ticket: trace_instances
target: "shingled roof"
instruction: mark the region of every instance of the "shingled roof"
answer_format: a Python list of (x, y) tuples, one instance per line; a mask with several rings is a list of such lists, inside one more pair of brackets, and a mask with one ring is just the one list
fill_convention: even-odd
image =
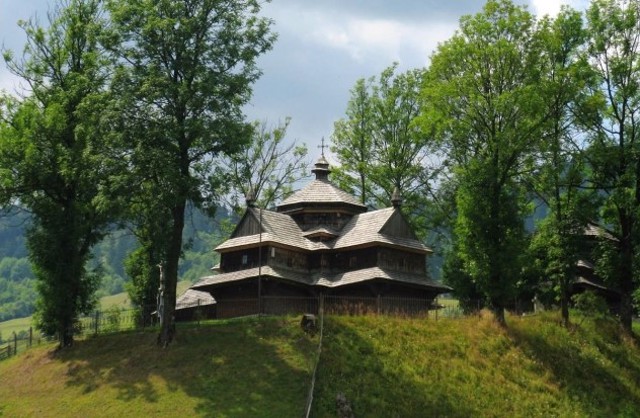
[(351, 208), (355, 214), (367, 211), (367, 207), (359, 202), (356, 198), (333, 185), (328, 178), (330, 171), (329, 164), (323, 155), (316, 163), (312, 172), (316, 175), (316, 179), (309, 183), (302, 189), (298, 191), (283, 201), (276, 209), (280, 212), (286, 212), (297, 209), (302, 205), (328, 205), (332, 206), (345, 205)]
[(287, 247), (293, 247), (306, 250), (327, 249), (327, 245), (321, 242), (314, 242), (304, 237), (303, 232), (292, 218), (288, 215), (268, 210), (262, 210), (254, 208), (249, 208), (245, 216), (251, 216), (258, 221), (261, 219), (263, 233), (245, 236), (233, 237), (216, 247), (215, 251), (222, 252), (229, 250), (258, 245), (260, 242), (265, 243), (275, 243)]
[(433, 251), (417, 240), (412, 238), (392, 236), (380, 233), (384, 226), (394, 214), (399, 213), (399, 209), (393, 207), (360, 214), (353, 217), (343, 228), (340, 235), (333, 244), (332, 248), (336, 249), (367, 245), (373, 243), (399, 246), (425, 253), (430, 253)]
[(201, 291), (190, 288), (184, 293), (176, 300), (176, 309), (182, 309), (198, 307), (211, 305), (216, 304), (215, 300), (209, 292)]
[(264, 233), (231, 238), (214, 249), (219, 252), (256, 246), (260, 244), (274, 243), (287, 247), (292, 247), (308, 251), (335, 249), (342, 249), (383, 244), (396, 247), (400, 247), (417, 252), (427, 254), (433, 251), (415, 238), (392, 236), (380, 232), (393, 215), (401, 216), (398, 208), (387, 208), (355, 215), (340, 231), (326, 231), (328, 235), (336, 236), (335, 240), (317, 241), (306, 238), (317, 231), (302, 231), (293, 219), (288, 215), (267, 210), (262, 210), (262, 215), (259, 214), (259, 209), (249, 208), (246, 216), (262, 217), (262, 227)]
[(414, 285), (425, 286), (444, 291), (452, 291), (450, 287), (431, 280), (422, 275), (394, 271), (389, 272), (379, 267), (374, 267), (340, 273), (320, 272), (305, 274), (288, 269), (269, 266), (262, 266), (261, 270), (258, 267), (203, 277), (197, 283), (193, 285), (192, 289), (202, 288), (214, 285), (239, 281), (261, 276), (274, 278), (309, 285), (315, 285), (330, 288), (363, 282), (374, 279), (381, 279)]
[(312, 203), (337, 204), (348, 204), (366, 210), (366, 206), (361, 204), (356, 198), (338, 188), (332, 184), (326, 181), (316, 179), (311, 182), (305, 187), (284, 200), (278, 207), (279, 212), (285, 210), (287, 207), (303, 203), (307, 204)]

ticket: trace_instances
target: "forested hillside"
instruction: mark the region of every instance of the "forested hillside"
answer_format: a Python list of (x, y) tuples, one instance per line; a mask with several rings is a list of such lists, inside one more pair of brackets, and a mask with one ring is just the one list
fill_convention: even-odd
[[(0, 215), (0, 321), (28, 316), (33, 313), (37, 296), (34, 277), (29, 259), (25, 242), (25, 234), (29, 224), (29, 214), (23, 211), (13, 210)], [(202, 276), (208, 274), (209, 270), (217, 261), (217, 257), (212, 250), (224, 234), (219, 231), (221, 223), (228, 222), (230, 214), (225, 210), (219, 209), (214, 220), (198, 210), (190, 210), (184, 233), (186, 246), (180, 268), (180, 279), (193, 282)], [(138, 246), (137, 240), (130, 231), (124, 228), (114, 228), (113, 232), (104, 239), (94, 250), (91, 264), (94, 269), (98, 269), (101, 279), (100, 290), (96, 293), (98, 297), (124, 292), (129, 279), (125, 273), (124, 262), (128, 254)]]

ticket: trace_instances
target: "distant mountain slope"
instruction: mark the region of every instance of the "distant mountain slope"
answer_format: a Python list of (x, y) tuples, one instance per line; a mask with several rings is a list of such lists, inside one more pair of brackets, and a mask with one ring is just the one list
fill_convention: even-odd
[[(35, 306), (36, 294), (34, 277), (28, 258), (25, 235), (30, 223), (29, 213), (14, 209), (0, 213), (0, 321), (32, 315)], [(209, 273), (209, 269), (218, 262), (212, 249), (221, 240), (220, 223), (229, 217), (229, 213), (224, 209), (220, 209), (213, 220), (200, 211), (193, 209), (188, 212), (184, 230), (186, 246), (180, 268), (180, 279), (192, 281)], [(99, 297), (125, 292), (125, 284), (128, 280), (124, 270), (124, 261), (129, 253), (137, 247), (137, 241), (129, 230), (114, 228), (113, 232), (94, 248), (91, 267), (100, 266), (102, 277), (101, 287), (98, 293)]]

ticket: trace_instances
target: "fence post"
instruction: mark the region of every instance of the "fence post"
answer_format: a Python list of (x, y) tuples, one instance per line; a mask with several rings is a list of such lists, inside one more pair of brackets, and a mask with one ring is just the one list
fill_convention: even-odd
[(96, 310), (94, 316), (94, 334), (97, 335), (98, 333), (98, 326), (99, 316), (99, 312), (100, 311)]
[(33, 337), (33, 331), (32, 327), (30, 327), (29, 332), (29, 347), (32, 347)]
[(13, 333), (14, 339), (14, 354), (17, 354), (17, 335), (14, 331)]

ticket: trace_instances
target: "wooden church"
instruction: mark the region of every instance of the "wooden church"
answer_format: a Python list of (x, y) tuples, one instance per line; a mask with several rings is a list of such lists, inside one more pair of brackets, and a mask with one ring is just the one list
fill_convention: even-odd
[[(239, 306), (246, 302), (261, 299), (274, 303), (278, 298), (316, 298), (321, 295), (346, 299), (376, 300), (394, 298), (426, 301), (428, 306), (438, 294), (452, 291), (447, 287), (428, 278), (426, 258), (432, 251), (419, 240), (400, 211), (402, 201), (398, 193), (394, 193), (392, 207), (370, 211), (352, 196), (333, 185), (329, 179), (329, 165), (323, 155), (315, 165), (315, 180), (282, 202), (275, 211), (257, 208), (253, 197), (247, 197), (247, 209), (229, 239), (214, 249), (220, 254), (220, 264), (214, 268), (215, 274), (202, 278), (177, 300), (176, 319), (190, 319), (193, 309), (207, 307), (207, 312), (211, 312), (211, 305), (224, 303)], [(263, 304), (258, 309), (263, 313), (266, 308)]]

